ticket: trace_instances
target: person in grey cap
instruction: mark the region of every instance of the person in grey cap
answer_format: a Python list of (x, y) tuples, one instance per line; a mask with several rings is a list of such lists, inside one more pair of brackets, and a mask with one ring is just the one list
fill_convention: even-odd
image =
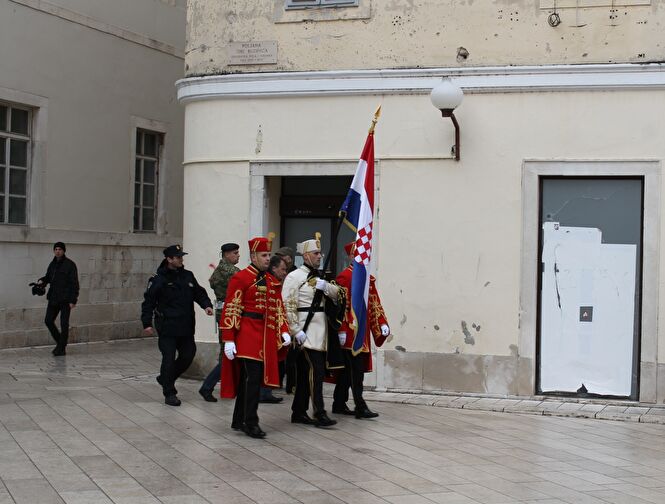
[(160, 374), (156, 379), (162, 387), (166, 405), (179, 406), (182, 402), (178, 399), (175, 382), (190, 365), (196, 353), (196, 347), (194, 339), (195, 320), (194, 313), (194, 301), (210, 316), (214, 315), (212, 304), (204, 288), (199, 285), (192, 272), (183, 267), (183, 257), (186, 253), (180, 245), (172, 245), (163, 250), (165, 257), (154, 276), (150, 278), (144, 295), (141, 318), (146, 336), (154, 336), (153, 321), (159, 337), (158, 343), (162, 356)]
[[(48, 266), (46, 274), (36, 282), (38, 286), (44, 287), (50, 283), (50, 287), (47, 296), (48, 303), (45, 318), (45, 323), (56, 343), (56, 347), (52, 351), (54, 356), (66, 356), (66, 348), (68, 340), (69, 322), (70, 313), (77, 303), (79, 292), (78, 274), (76, 264), (65, 255), (66, 245), (62, 242), (56, 242), (53, 247), (54, 258)], [(60, 332), (55, 324), (55, 319), (60, 313)]]
[(285, 246), (275, 251), (274, 255), (281, 257), (285, 261), (287, 268), (287, 274), (293, 271), (298, 268), (294, 265), (295, 259), (295, 251), (291, 247)]
[[(219, 320), (229, 281), (234, 274), (240, 271), (236, 266), (240, 259), (239, 245), (235, 243), (226, 243), (221, 246), (221, 257), (218, 265), (209, 279), (210, 286), (215, 293), (216, 300), (215, 325), (217, 331)], [(217, 364), (208, 375), (202, 384), (199, 392), (205, 401), (210, 402), (217, 402), (217, 400), (213, 395), (215, 385), (220, 382), (221, 372), (221, 352)]]

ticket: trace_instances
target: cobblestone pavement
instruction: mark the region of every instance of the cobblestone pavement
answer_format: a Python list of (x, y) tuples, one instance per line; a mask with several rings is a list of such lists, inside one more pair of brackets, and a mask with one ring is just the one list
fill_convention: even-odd
[(177, 409), (163, 404), (160, 390), (154, 380), (160, 357), (154, 339), (68, 346), (66, 357), (52, 358), (49, 347), (0, 351), (0, 503), (179, 503), (270, 504), (295, 503), (421, 504), (442, 503), (622, 504), (665, 503), (665, 426), (656, 423), (618, 422), (528, 414), (514, 414), (378, 401), (369, 403), (382, 416), (372, 421), (342, 417), (332, 430), (290, 424), (288, 398), (280, 405), (260, 405), (261, 426), (269, 433), (265, 440), (254, 440), (230, 429), (231, 402), (206, 403), (197, 395), (198, 382), (184, 380), (177, 382), (183, 405)]

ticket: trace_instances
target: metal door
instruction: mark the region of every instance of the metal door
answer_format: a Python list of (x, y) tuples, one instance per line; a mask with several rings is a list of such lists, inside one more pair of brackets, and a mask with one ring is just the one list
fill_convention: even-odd
[(538, 390), (542, 393), (628, 397), (636, 399), (638, 395), (639, 358), (643, 180), (639, 178), (567, 178), (541, 178), (540, 258), (541, 264), (539, 308), (539, 363)]

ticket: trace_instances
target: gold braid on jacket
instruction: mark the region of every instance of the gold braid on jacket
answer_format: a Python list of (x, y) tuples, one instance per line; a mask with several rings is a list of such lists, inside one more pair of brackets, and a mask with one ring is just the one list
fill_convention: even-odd
[(349, 312), (350, 314), (350, 299), (347, 298), (348, 290), (344, 287), (340, 285), (335, 282), (330, 282), (338, 287), (337, 306), (344, 306), (344, 310), (338, 310), (337, 315), (339, 317), (341, 317), (341, 321), (339, 318), (336, 321), (338, 326), (342, 326), (341, 325)]
[(223, 317), (220, 323), (220, 329), (233, 329), (240, 330), (241, 315), (243, 311), (242, 298), (242, 292), (239, 288), (234, 294), (233, 299), (225, 304), (223, 313)]
[(370, 308), (369, 312), (370, 320), (370, 327), (373, 334), (381, 334), (380, 322), (379, 322), (382, 317), (385, 319), (386, 317), (385, 313), (377, 295), (369, 295), (368, 304)]

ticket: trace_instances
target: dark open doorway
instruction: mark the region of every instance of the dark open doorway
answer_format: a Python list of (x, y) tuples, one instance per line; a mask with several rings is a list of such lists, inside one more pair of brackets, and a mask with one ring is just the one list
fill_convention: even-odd
[[(322, 248), (324, 253), (328, 253), (339, 210), (347, 194), (352, 180), (352, 176), (286, 176), (281, 178), (280, 212), (281, 223), (280, 228), (281, 245), (295, 248), (297, 243), (313, 237), (314, 233), (318, 231), (322, 234)], [(346, 226), (342, 226), (340, 232), (336, 249), (331, 251), (332, 255), (330, 264), (333, 275), (337, 275), (348, 263), (343, 250), (343, 244), (355, 239), (355, 234)], [(296, 258), (296, 265), (301, 264), (301, 258)]]

